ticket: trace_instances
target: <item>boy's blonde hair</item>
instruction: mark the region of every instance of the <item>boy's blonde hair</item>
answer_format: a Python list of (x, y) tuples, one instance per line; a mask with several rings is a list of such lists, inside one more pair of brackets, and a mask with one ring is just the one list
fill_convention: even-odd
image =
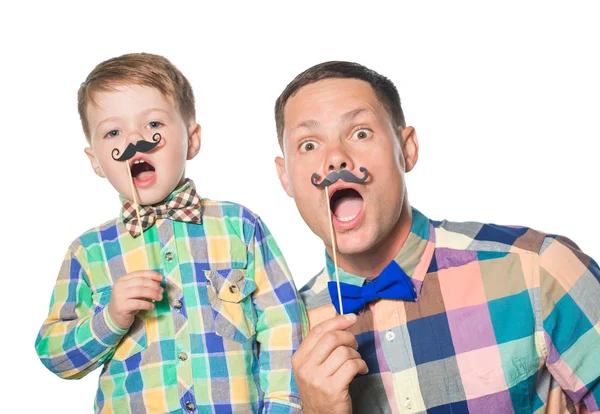
[(156, 88), (166, 96), (171, 98), (184, 121), (188, 124), (195, 121), (195, 102), (192, 88), (189, 82), (181, 72), (167, 59), (158, 55), (143, 53), (133, 53), (124, 55), (107, 60), (96, 66), (81, 85), (78, 92), (78, 110), (86, 139), (90, 141), (90, 130), (86, 112), (89, 103), (94, 101), (94, 93), (101, 91), (108, 91), (119, 85), (132, 84)]

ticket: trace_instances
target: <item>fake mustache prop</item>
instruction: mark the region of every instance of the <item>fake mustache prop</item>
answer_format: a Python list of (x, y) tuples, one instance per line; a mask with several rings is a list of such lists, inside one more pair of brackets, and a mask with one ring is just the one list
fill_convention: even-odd
[(126, 148), (121, 156), (119, 157), (120, 152), (118, 148), (114, 148), (111, 154), (113, 159), (117, 161), (125, 161), (131, 159), (137, 152), (144, 153), (150, 152), (152, 150), (160, 143), (162, 138), (160, 133), (155, 133), (152, 137), (152, 142), (147, 141), (143, 139), (134, 144), (129, 144)]
[(319, 188), (324, 188), (329, 186), (341, 179), (343, 181), (350, 183), (362, 183), (366, 181), (369, 175), (368, 170), (364, 167), (360, 167), (359, 171), (365, 174), (361, 179), (348, 170), (342, 169), (339, 171), (333, 171), (326, 176), (320, 183), (317, 183), (317, 178), (318, 180), (319, 176), (316, 172), (311, 177), (311, 183), (315, 186)]

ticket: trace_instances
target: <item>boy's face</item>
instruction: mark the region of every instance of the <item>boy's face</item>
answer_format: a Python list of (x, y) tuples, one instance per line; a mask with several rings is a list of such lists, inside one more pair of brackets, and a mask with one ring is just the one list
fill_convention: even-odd
[[(94, 94), (94, 102), (89, 104), (87, 109), (91, 147), (84, 149), (96, 174), (107, 179), (120, 194), (130, 200), (134, 200), (127, 167), (129, 168), (135, 184), (140, 204), (147, 205), (158, 203), (168, 196), (173, 190), (184, 182), (186, 160), (190, 160), (196, 156), (200, 147), (200, 125), (193, 123), (187, 126), (172, 100), (154, 88), (132, 84), (119, 86), (110, 91), (101, 91)], [(159, 145), (148, 153), (138, 153), (126, 161), (115, 161), (112, 157), (112, 151), (116, 148), (122, 153), (129, 144), (134, 144), (143, 139), (152, 143), (152, 136), (156, 133), (160, 133), (162, 139)]]

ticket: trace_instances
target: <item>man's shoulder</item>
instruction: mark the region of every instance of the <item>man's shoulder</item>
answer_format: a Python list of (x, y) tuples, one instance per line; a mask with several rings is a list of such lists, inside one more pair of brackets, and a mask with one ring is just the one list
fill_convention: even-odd
[(331, 298), (330, 298), (327, 285), (329, 280), (328, 274), (325, 269), (323, 269), (301, 288), (299, 292), (307, 310), (308, 311), (321, 306), (331, 304)]
[(440, 221), (431, 221), (435, 231), (436, 249), (442, 249), (459, 250), (483, 253), (487, 252), (508, 253), (532, 253), (539, 254), (547, 238), (557, 237), (547, 233), (524, 226), (504, 225), (472, 221), (460, 222), (444, 220)]

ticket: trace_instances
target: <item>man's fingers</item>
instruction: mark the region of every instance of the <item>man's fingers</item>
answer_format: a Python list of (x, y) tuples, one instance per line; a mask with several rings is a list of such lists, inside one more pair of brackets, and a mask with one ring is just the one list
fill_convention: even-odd
[(296, 361), (303, 361), (307, 356), (311, 354), (312, 350), (324, 334), (333, 331), (343, 331), (356, 323), (357, 317), (353, 314), (347, 314), (345, 315), (338, 315), (335, 317), (322, 322), (313, 327), (306, 338), (302, 341), (300, 346), (294, 355)]
[(330, 381), (335, 384), (349, 384), (354, 378), (357, 374), (362, 374), (364, 375), (368, 373), (368, 369), (367, 365), (365, 361), (361, 359), (349, 359), (344, 362), (339, 368), (334, 375), (330, 377)]
[(330, 357), (338, 347), (345, 347), (357, 349), (358, 345), (355, 337), (352, 333), (345, 331), (330, 331), (321, 336), (320, 340), (313, 348), (309, 356), (307, 356), (306, 361), (311, 361), (316, 365), (320, 365)]
[(332, 376), (341, 368), (343, 364), (350, 360), (357, 359), (361, 360), (361, 356), (358, 351), (351, 347), (345, 346), (338, 346), (320, 366), (320, 374), (327, 376)]

